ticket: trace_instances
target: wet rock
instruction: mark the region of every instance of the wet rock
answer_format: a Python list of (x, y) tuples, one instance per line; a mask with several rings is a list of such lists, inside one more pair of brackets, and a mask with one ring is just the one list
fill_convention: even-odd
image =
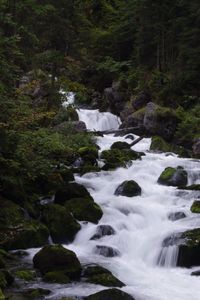
[(76, 279), (80, 277), (81, 271), (81, 265), (75, 253), (74, 252), (64, 248), (63, 246), (59, 245), (49, 245), (45, 246), (35, 255), (33, 259), (34, 267), (40, 271), (42, 275), (44, 275), (49, 272), (63, 272), (63, 274), (67, 276), (71, 279)]
[(89, 265), (85, 267), (83, 271), (83, 275), (84, 277), (88, 277), (101, 274), (110, 274), (112, 273), (108, 270), (98, 265), (94, 265), (96, 264), (92, 265)]
[(108, 289), (96, 293), (85, 298), (85, 300), (109, 300), (113, 299), (114, 300), (134, 300), (134, 298), (130, 295), (125, 292), (122, 291), (117, 289)]
[(44, 281), (50, 283), (66, 284), (70, 282), (70, 280), (68, 276), (66, 276), (66, 274), (62, 271), (53, 271), (49, 272), (45, 273), (45, 274), (43, 278)]
[(128, 143), (119, 141), (117, 142), (115, 142), (111, 145), (111, 149), (117, 149), (121, 150), (126, 149), (130, 149), (130, 145)]
[(179, 187), (185, 187), (187, 184), (188, 180), (188, 176), (186, 171), (181, 167), (177, 167), (176, 169), (171, 167), (167, 167), (162, 173), (158, 179), (158, 183), (163, 185)]
[(115, 230), (109, 225), (99, 225), (97, 228), (95, 235), (94, 234), (91, 238), (91, 240), (101, 239), (99, 238), (106, 236), (113, 235), (115, 234)]
[(119, 256), (120, 254), (119, 250), (115, 249), (111, 247), (100, 245), (96, 245), (96, 247), (95, 252), (100, 255), (107, 257), (112, 257)]
[(46, 224), (50, 232), (51, 237), (54, 243), (67, 243), (73, 240), (75, 236), (80, 229), (81, 227), (80, 225), (66, 209), (65, 207), (57, 204), (48, 204), (50, 205), (45, 205), (42, 210), (41, 216), (41, 220)]
[(196, 191), (200, 191), (200, 184), (195, 184), (188, 186), (184, 187), (185, 190), (191, 190)]
[(194, 157), (199, 158), (200, 158), (200, 138), (196, 139), (196, 140), (193, 145), (192, 148), (194, 156)]
[(76, 219), (80, 221), (86, 221), (94, 223), (98, 223), (98, 222), (101, 218), (103, 214), (103, 213), (99, 205), (97, 203), (96, 204), (92, 198), (86, 197), (88, 198), (76, 198), (69, 200), (65, 203), (65, 208), (66, 206), (67, 211), (71, 212)]
[(153, 136), (152, 139), (151, 143), (150, 150), (154, 151), (163, 152), (170, 152), (178, 154), (181, 157), (189, 157), (191, 156), (188, 150), (187, 150), (181, 146), (178, 146), (167, 142), (161, 137), (157, 136)]
[(125, 181), (121, 184), (119, 185), (114, 194), (117, 196), (121, 196), (120, 195), (128, 197), (132, 197), (136, 196), (141, 195), (141, 188), (135, 181), (131, 180), (129, 181)]
[(171, 109), (165, 107), (161, 107), (151, 102), (149, 102), (146, 107), (146, 109), (144, 119), (144, 126), (146, 130), (149, 134), (155, 135), (159, 135), (167, 140), (171, 140), (173, 137), (177, 127), (179, 121), (177, 117), (175, 112)]
[(192, 272), (191, 275), (194, 276), (200, 276), (200, 270), (199, 270)]
[(63, 205), (65, 202), (74, 198), (85, 197), (90, 197), (90, 194), (84, 186), (79, 184), (75, 182), (76, 183), (70, 183), (60, 188), (56, 191), (54, 203)]
[(197, 201), (194, 201), (192, 205), (190, 210), (191, 210), (192, 213), (198, 213), (199, 215), (200, 211), (200, 200), (195, 200)]
[(98, 149), (95, 147), (81, 147), (80, 149), (79, 147), (78, 153), (82, 159), (85, 165), (86, 164), (97, 165), (98, 153)]
[(170, 213), (168, 217), (171, 221), (175, 221), (186, 217), (185, 213), (181, 212), (172, 212), (174, 213)]

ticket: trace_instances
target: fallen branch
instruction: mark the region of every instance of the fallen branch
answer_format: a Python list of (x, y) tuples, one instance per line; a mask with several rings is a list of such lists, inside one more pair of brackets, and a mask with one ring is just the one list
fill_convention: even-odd
[(120, 129), (114, 130), (97, 131), (88, 130), (88, 132), (92, 133), (101, 134), (116, 134), (118, 133), (123, 134), (134, 133), (136, 129), (137, 130), (141, 130), (143, 128), (140, 126), (136, 126), (138, 127), (132, 127)]
[(129, 144), (130, 146), (131, 147), (135, 145), (139, 142), (144, 138), (144, 136), (140, 136), (142, 137), (139, 137), (131, 143)]

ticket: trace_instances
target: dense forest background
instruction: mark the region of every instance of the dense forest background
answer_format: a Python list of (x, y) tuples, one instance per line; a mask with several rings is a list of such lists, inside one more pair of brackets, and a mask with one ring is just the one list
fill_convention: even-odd
[[(59, 109), (64, 98), (60, 90), (76, 92), (76, 99), (79, 104), (91, 104), (95, 94), (100, 104), (104, 103), (104, 89), (111, 86), (113, 82), (120, 82), (127, 95), (127, 101), (141, 92), (147, 93), (154, 102), (162, 106), (169, 107), (175, 110), (180, 119), (176, 140), (184, 146), (191, 148), (192, 141), (199, 136), (200, 120), (200, 58), (200, 4), (198, 0), (189, 1), (185, 0), (128, 0), (124, 1), (116, 0), (87, 0), (83, 1), (75, 0), (45, 0), (41, 1), (33, 0), (0, 0), (0, 140), (0, 161), (1, 167), (0, 188), (3, 196), (16, 201), (21, 201), (31, 194), (38, 193), (38, 182), (46, 180), (47, 175), (52, 172), (52, 165), (57, 165), (61, 160), (70, 163), (77, 154), (77, 149), (81, 146), (92, 142), (89, 136), (82, 133), (75, 135), (71, 132), (71, 126), (65, 133), (66, 140), (60, 130), (54, 128), (58, 122), (58, 118), (64, 118)], [(65, 117), (67, 121), (73, 120), (77, 116), (71, 107)]]

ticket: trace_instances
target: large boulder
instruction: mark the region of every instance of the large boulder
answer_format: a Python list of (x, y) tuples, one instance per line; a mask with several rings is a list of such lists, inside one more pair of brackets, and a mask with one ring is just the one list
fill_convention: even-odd
[(146, 130), (149, 134), (155, 135), (159, 135), (167, 140), (171, 140), (173, 137), (175, 133), (179, 120), (176, 114), (172, 109), (164, 107), (161, 107), (151, 102), (149, 102), (146, 107), (146, 109), (144, 119), (144, 126)]
[(123, 142), (119, 141), (118, 142), (114, 142), (111, 146), (111, 149), (117, 149), (121, 150), (126, 149), (130, 149), (130, 144), (126, 143), (128, 142)]
[(117, 187), (114, 194), (117, 196), (121, 196), (120, 195), (128, 197), (132, 197), (136, 196), (141, 195), (142, 189), (141, 191), (141, 187), (133, 180), (129, 180), (131, 181), (125, 181)]
[(164, 240), (163, 242), (163, 246), (166, 247), (175, 246), (175, 245), (179, 247), (179, 249), (177, 261), (177, 266), (184, 267), (188, 268), (194, 266), (200, 266), (200, 254), (199, 256), (200, 250), (200, 228), (196, 228), (196, 229), (189, 230), (184, 232), (173, 234), (169, 237)]
[(130, 295), (125, 292), (122, 291), (114, 288), (115, 289), (109, 289), (98, 292), (89, 296), (84, 299), (86, 300), (134, 300), (134, 298)]
[(50, 205), (45, 205), (42, 210), (42, 214), (41, 219), (47, 226), (49, 229), (51, 237), (54, 243), (67, 243), (73, 241), (74, 238), (76, 234), (80, 229), (81, 227), (80, 225), (66, 209), (65, 207), (57, 204), (48, 204)]
[(54, 200), (56, 204), (63, 204), (67, 201), (74, 198), (85, 197), (90, 197), (90, 194), (84, 186), (74, 182), (75, 183), (70, 183), (65, 186), (61, 187), (56, 191), (55, 198)]
[(138, 110), (146, 106), (147, 103), (151, 102), (151, 96), (148, 92), (144, 91), (141, 92), (137, 95), (131, 99), (131, 103), (134, 109), (137, 110)]
[(167, 167), (161, 174), (159, 178), (158, 179), (158, 183), (164, 185), (168, 186), (172, 186), (182, 188), (186, 186), (188, 181), (188, 176), (186, 171), (181, 167), (174, 168), (170, 167)]
[(86, 279), (86, 281), (90, 283), (97, 284), (110, 287), (122, 287), (126, 285), (123, 283), (112, 274), (111, 272), (104, 268), (96, 265), (97, 266), (90, 266), (85, 269), (83, 274)]
[(199, 138), (197, 139), (196, 139), (192, 147), (194, 157), (199, 158), (200, 158), (200, 138)]
[(125, 149), (121, 150), (117, 149), (113, 149), (109, 150), (104, 150), (101, 154), (101, 159), (103, 159), (105, 163), (105, 166), (102, 168), (105, 170), (114, 169), (120, 167), (125, 167), (133, 160), (140, 159), (143, 154), (132, 150), (130, 149)]
[(43, 276), (47, 273), (51, 272), (60, 271), (71, 279), (76, 279), (80, 277), (81, 271), (81, 265), (75, 253), (67, 249), (66, 249), (61, 245), (48, 245), (44, 247), (33, 257), (33, 261), (34, 267), (40, 271)]
[(68, 201), (66, 201), (65, 206), (67, 210), (67, 211), (71, 212), (76, 219), (80, 221), (86, 221), (94, 223), (98, 223), (98, 222), (101, 218), (103, 214), (103, 213), (99, 205), (96, 203), (94, 201), (91, 197), (87, 197), (85, 198), (75, 198)]

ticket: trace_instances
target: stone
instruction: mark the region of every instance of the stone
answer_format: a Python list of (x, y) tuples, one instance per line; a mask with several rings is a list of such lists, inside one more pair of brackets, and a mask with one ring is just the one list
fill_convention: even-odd
[(113, 248), (108, 246), (100, 245), (96, 245), (96, 247), (95, 252), (100, 255), (107, 257), (112, 257), (119, 256), (120, 254), (119, 250)]
[(98, 222), (101, 218), (103, 214), (103, 213), (100, 207), (97, 203), (95, 203), (93, 199), (88, 197), (89, 198), (75, 198), (70, 200), (65, 203), (65, 208), (66, 206), (67, 211), (71, 212), (76, 219), (80, 221), (86, 221), (94, 223), (98, 223)]
[(111, 145), (111, 149), (117, 149), (121, 150), (126, 149), (130, 149), (130, 145), (128, 143), (119, 141), (117, 142), (115, 142)]
[(37, 252), (33, 258), (33, 261), (34, 267), (40, 271), (42, 275), (44, 275), (49, 272), (61, 271), (67, 276), (71, 279), (76, 279), (80, 277), (81, 271), (81, 265), (75, 253), (74, 252), (64, 248), (62, 245), (47, 245), (42, 248), (39, 252)]
[(105, 236), (113, 235), (115, 234), (115, 230), (109, 225), (99, 225), (96, 230), (96, 232), (91, 238), (91, 240), (94, 240), (99, 239)]
[(192, 147), (194, 157), (196, 158), (200, 158), (200, 138), (199, 138), (197, 139), (196, 139)]
[(179, 220), (186, 217), (185, 213), (183, 212), (172, 212), (174, 213), (170, 213), (168, 217), (171, 221), (174, 221)]
[(141, 187), (133, 180), (129, 180), (131, 181), (125, 181), (117, 187), (114, 194), (117, 196), (121, 196), (132, 197), (141, 195), (142, 189), (141, 191)]
[(184, 187), (187, 185), (188, 180), (188, 176), (186, 171), (181, 167), (174, 168), (170, 167), (167, 167), (162, 173), (158, 179), (158, 183), (163, 185), (179, 187), (179, 188)]
[(114, 288), (113, 289), (109, 289), (98, 292), (89, 296), (84, 299), (86, 300), (134, 300), (134, 298), (130, 295), (125, 292), (122, 291)]
[(194, 201), (192, 205), (190, 210), (191, 210), (192, 213), (196, 213), (199, 214), (200, 212), (200, 200), (195, 200), (197, 201)]

